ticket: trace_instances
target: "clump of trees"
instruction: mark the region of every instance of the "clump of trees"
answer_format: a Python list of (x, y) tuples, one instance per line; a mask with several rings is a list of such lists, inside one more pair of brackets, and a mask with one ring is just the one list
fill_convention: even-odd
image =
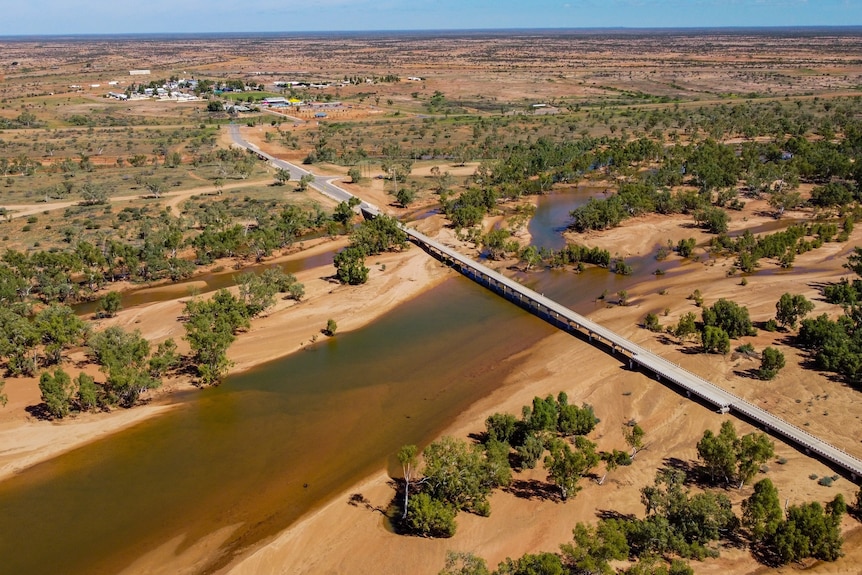
[(707, 429), (697, 445), (698, 456), (703, 462), (705, 470), (711, 483), (721, 480), (726, 484), (736, 484), (740, 488), (754, 477), (762, 464), (774, 456), (774, 445), (765, 434), (752, 432), (741, 437), (738, 436), (732, 421), (726, 420), (722, 425), (718, 435)]
[[(510, 414), (497, 413), (487, 417), (485, 438), (481, 444), (470, 445), (463, 441), (446, 437), (432, 444), (421, 453), (425, 464), (419, 476), (413, 477), (412, 470), (416, 468), (417, 453), (414, 446), (406, 446), (398, 453), (404, 472), (402, 516), (404, 528), (409, 532), (427, 536), (451, 536), (456, 528), (454, 520), (458, 511), (465, 511), (486, 515), (491, 513), (487, 498), (494, 488), (510, 485), (512, 478), (511, 460), (516, 461), (517, 468), (534, 468), (541, 459), (548, 474), (548, 481), (558, 488), (562, 501), (578, 493), (580, 479), (599, 463), (602, 456), (584, 436), (592, 430), (598, 422), (591, 407), (570, 405), (566, 394), (561, 392), (557, 397), (535, 398), (530, 406), (523, 407), (521, 420)], [(617, 460), (628, 464), (632, 460), (623, 453)]]
[[(799, 346), (809, 351), (813, 357), (816, 368), (838, 373), (844, 377), (847, 382), (857, 387), (862, 386), (862, 328), (862, 314), (856, 305), (857, 289), (860, 280), (854, 279), (852, 283), (846, 281), (826, 287), (824, 291), (830, 301), (839, 301), (845, 304), (845, 314), (834, 320), (824, 313), (817, 317), (802, 320), (796, 341)], [(862, 248), (856, 247), (845, 265), (858, 275), (862, 272)]]
[(350, 245), (335, 255), (334, 260), (336, 271), (336, 277), (343, 283), (354, 285), (366, 283), (370, 269), (365, 266), (365, 258), (370, 255), (375, 255), (387, 251), (396, 251), (405, 249), (407, 245), (407, 236), (395, 218), (381, 214), (373, 219), (364, 221), (351, 235)]

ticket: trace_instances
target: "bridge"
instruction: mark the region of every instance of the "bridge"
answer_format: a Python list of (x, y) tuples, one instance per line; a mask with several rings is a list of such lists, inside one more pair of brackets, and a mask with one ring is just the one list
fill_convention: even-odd
[[(589, 319), (462, 254), (456, 250), (413, 229), (402, 225), (403, 229), (411, 241), (464, 275), (509, 300), (525, 308), (551, 324), (570, 333), (582, 333), (591, 341), (602, 342), (610, 348), (611, 352), (627, 359), (631, 370), (637, 366), (654, 375), (660, 381), (664, 380), (683, 390), (688, 397), (693, 396), (723, 413), (730, 412), (759, 426), (777, 436), (847, 473), (855, 481), (862, 477), (862, 461), (800, 428), (698, 376)], [(250, 150), (277, 167), (290, 170), (292, 177), (300, 177), (310, 172), (284, 161), (263, 153), (242, 139), (236, 126), (230, 125), (233, 142)], [(334, 178), (316, 177), (310, 185), (324, 194), (338, 201), (345, 201), (354, 196), (331, 183)], [(383, 213), (375, 206), (363, 201), (358, 207), (366, 218), (375, 218)]]

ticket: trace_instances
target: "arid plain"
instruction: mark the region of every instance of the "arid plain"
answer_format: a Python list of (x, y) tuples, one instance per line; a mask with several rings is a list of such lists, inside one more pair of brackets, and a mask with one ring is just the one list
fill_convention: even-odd
[[(584, 33), (278, 37), (199, 39), (186, 38), (1, 40), (0, 120), (18, 121), (26, 111), (34, 124), (0, 130), (0, 156), (12, 161), (27, 155), (41, 164), (32, 174), (9, 174), (0, 191), (7, 218), (0, 226), (4, 247), (25, 251), (64, 245), (59, 230), (73, 226), (75, 238), (94, 238), (109, 225), (92, 214), (73, 214), (84, 179), (99, 181), (112, 190), (103, 204), (119, 212), (125, 207), (200, 219), (192, 203), (220, 202), (224, 197), (254, 196), (332, 211), (336, 203), (310, 190), (299, 193), (272, 184), (275, 171), (259, 161), (244, 177), (219, 176), (219, 167), (194, 162), (202, 150), (230, 147), (225, 123), (241, 122), (243, 136), (273, 156), (300, 163), (326, 139), (347, 158), (352, 147), (365, 150), (362, 159), (314, 162), (309, 168), (317, 174), (339, 177), (345, 189), (408, 222), (419, 213), (424, 217), (410, 224), (475, 256), (483, 251), (475, 236), (457, 234), (443, 214), (426, 214), (441, 203), (432, 186), (437, 173), (450, 172), (453, 194), (467, 189), (486, 158), (481, 155), (483, 136), (524, 143), (538, 139), (621, 138), (688, 144), (710, 137), (729, 145), (768, 139), (727, 128), (710, 135), (679, 117), (749, 105), (810, 109), (813, 141), (841, 137), (814, 129), (830, 108), (862, 96), (862, 36), (857, 32)], [(507, 557), (558, 549), (578, 521), (594, 522), (602, 511), (643, 515), (640, 491), (670, 459), (697, 465), (696, 441), (727, 418), (640, 373), (626, 370), (619, 359), (561, 332), (509, 360), (518, 367), (494, 392), (445, 423), (445, 434), (462, 438), (483, 431), (486, 417), (495, 412), (516, 413), (534, 397), (565, 391), (574, 403), (590, 403), (603, 422), (589, 438), (605, 450), (623, 446), (622, 423), (635, 420), (646, 430), (646, 446), (631, 466), (614, 469), (603, 484), (585, 478), (579, 495), (567, 502), (503, 490), (492, 495), (490, 517), (460, 513), (455, 537), (434, 539), (393, 534), (382, 514), (396, 494), (388, 468), (327, 499), (285, 531), (236, 549), (226, 525), (192, 545), (166, 544), (128, 562), (125, 573), (226, 572), (235, 573), (438, 573), (449, 550), (472, 552), (494, 566)], [(787, 357), (786, 367), (770, 382), (750, 376), (758, 362), (744, 355), (695, 353), (696, 345), (641, 328), (645, 314), (656, 313), (664, 325), (674, 325), (687, 311), (700, 312), (688, 295), (699, 289), (707, 306), (724, 297), (747, 307), (755, 324), (771, 319), (782, 293), (803, 294), (816, 305), (813, 314), (841, 315), (841, 306), (825, 302), (820, 287), (851, 275), (842, 265), (862, 239), (858, 226), (847, 239), (798, 255), (789, 270), (767, 260), (752, 274), (731, 273), (735, 259), (708, 248), (712, 235), (694, 226), (691, 215), (644, 214), (605, 231), (566, 232), (567, 241), (607, 250), (616, 257), (649, 262), (658, 247), (695, 237), (697, 258), (668, 257), (677, 266), (664, 275), (636, 275), (626, 287), (627, 306), (599, 295), (589, 317), (862, 459), (860, 392), (832, 374), (812, 369), (806, 353), (791, 344), (792, 331), (763, 331), (745, 340), (758, 349), (776, 345)], [(306, 291), (302, 301), (281, 300), (239, 336), (227, 353), (238, 372), (314, 344), (328, 317), (338, 318), (339, 333), (359, 329), (411, 298), (457, 275), (414, 246), (406, 251), (375, 256), (366, 285), (338, 285), (331, 264), (296, 272)], [(37, 377), (6, 377), (7, 406), (0, 408), (0, 477), (7, 477), (48, 458), (168, 410), (179, 393), (194, 387), (194, 377), (180, 372), (134, 408), (79, 414), (56, 423), (34, 417), (32, 408), (41, 403)], [(327, 84), (298, 95), (324, 103), (341, 102), (321, 115), (314, 107), (228, 114), (207, 112), (207, 101), (110, 100), (107, 82), (130, 85), (129, 70), (145, 68), (156, 78), (236, 79), (263, 84), (268, 93), (288, 95), (273, 83), (291, 81)], [(838, 493), (853, 503), (858, 487), (844, 476), (828, 488), (809, 478), (831, 476), (835, 471), (778, 440), (766, 473), (789, 503), (829, 500)], [(745, 547), (722, 547), (720, 558), (692, 563), (695, 573), (856, 573), (862, 558), (862, 527), (849, 516), (843, 523), (845, 557), (833, 563), (808, 562), (775, 569), (759, 564)], [(186, 355), (182, 318), (189, 288), (172, 293), (169, 280), (146, 286), (165, 293), (158, 302), (121, 309), (114, 318), (94, 320), (95, 330), (115, 325), (138, 330), (153, 344), (172, 336)], [(520, 246), (531, 242), (518, 206), (537, 204), (535, 194), (501, 202), (476, 228), (483, 233), (507, 225)], [(576, 181), (552, 184), (544, 193), (568, 193), (578, 188), (610, 191), (643, 168), (591, 171)], [(264, 257), (266, 264), (300, 258), (347, 245), (345, 233), (330, 233), (298, 242)], [(765, 196), (731, 212), (729, 232), (768, 228), (778, 220)], [(396, 202), (382, 162), (391, 161), (394, 142), (412, 163), (404, 182), (417, 192), (408, 207)], [(65, 160), (79, 164), (86, 155), (93, 171), (75, 173), (75, 189), (69, 197), (47, 197), (45, 190), (63, 185)], [(253, 258), (222, 258), (195, 271), (223, 273), (254, 263)], [(71, 349), (64, 365), (99, 376), (82, 346)], [(825, 217), (824, 211), (802, 205), (784, 211), (781, 219), (806, 222)], [(505, 274), (521, 273), (522, 263), (512, 255), (488, 262)], [(165, 176), (165, 190), (154, 197), (134, 177), (140, 172), (143, 180)], [(725, 490), (737, 510), (752, 486)], [(135, 282), (117, 281), (101, 289), (137, 290)], [(158, 164), (172, 150), (181, 156), (177, 167)], [(505, 125), (476, 135), (475, 124), (483, 121)], [(132, 167), (126, 162), (135, 155), (147, 156), (148, 166)], [(544, 481), (546, 473), (538, 468), (519, 479)], [(211, 132), (206, 144), (192, 142), (194, 130)], [(797, 188), (805, 200), (816, 184), (802, 181)], [(650, 122), (648, 115), (670, 110), (678, 115)], [(359, 165), (363, 178), (353, 184), (347, 171)], [(741, 433), (755, 430), (748, 423), (735, 422)], [(183, 258), (195, 259), (191, 246), (184, 247)], [(22, 232), (23, 218), (38, 219)]]

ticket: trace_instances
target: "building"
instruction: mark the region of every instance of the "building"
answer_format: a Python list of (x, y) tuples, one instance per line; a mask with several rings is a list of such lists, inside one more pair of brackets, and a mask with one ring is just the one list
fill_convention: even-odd
[(137, 70), (130, 70), (129, 74), (133, 76), (144, 75), (150, 75), (150, 72), (151, 73), (149, 69), (139, 69)]

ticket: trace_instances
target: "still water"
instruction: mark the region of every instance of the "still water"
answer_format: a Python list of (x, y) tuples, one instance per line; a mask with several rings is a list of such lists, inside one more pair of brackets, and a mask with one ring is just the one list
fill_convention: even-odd
[(392, 466), (392, 456), (402, 444), (429, 442), (462, 410), (500, 385), (514, 365), (506, 360), (554, 332), (550, 326), (461, 277), (448, 281), (357, 332), (341, 334), (308, 350), (227, 380), (219, 387), (187, 394), (178, 409), (30, 469), (0, 484), (0, 573), (114, 573), (168, 540), (183, 536), (180, 550), (223, 526), (238, 526), (206, 571), (222, 566), (234, 553), (280, 531), (310, 509), (368, 474)]

